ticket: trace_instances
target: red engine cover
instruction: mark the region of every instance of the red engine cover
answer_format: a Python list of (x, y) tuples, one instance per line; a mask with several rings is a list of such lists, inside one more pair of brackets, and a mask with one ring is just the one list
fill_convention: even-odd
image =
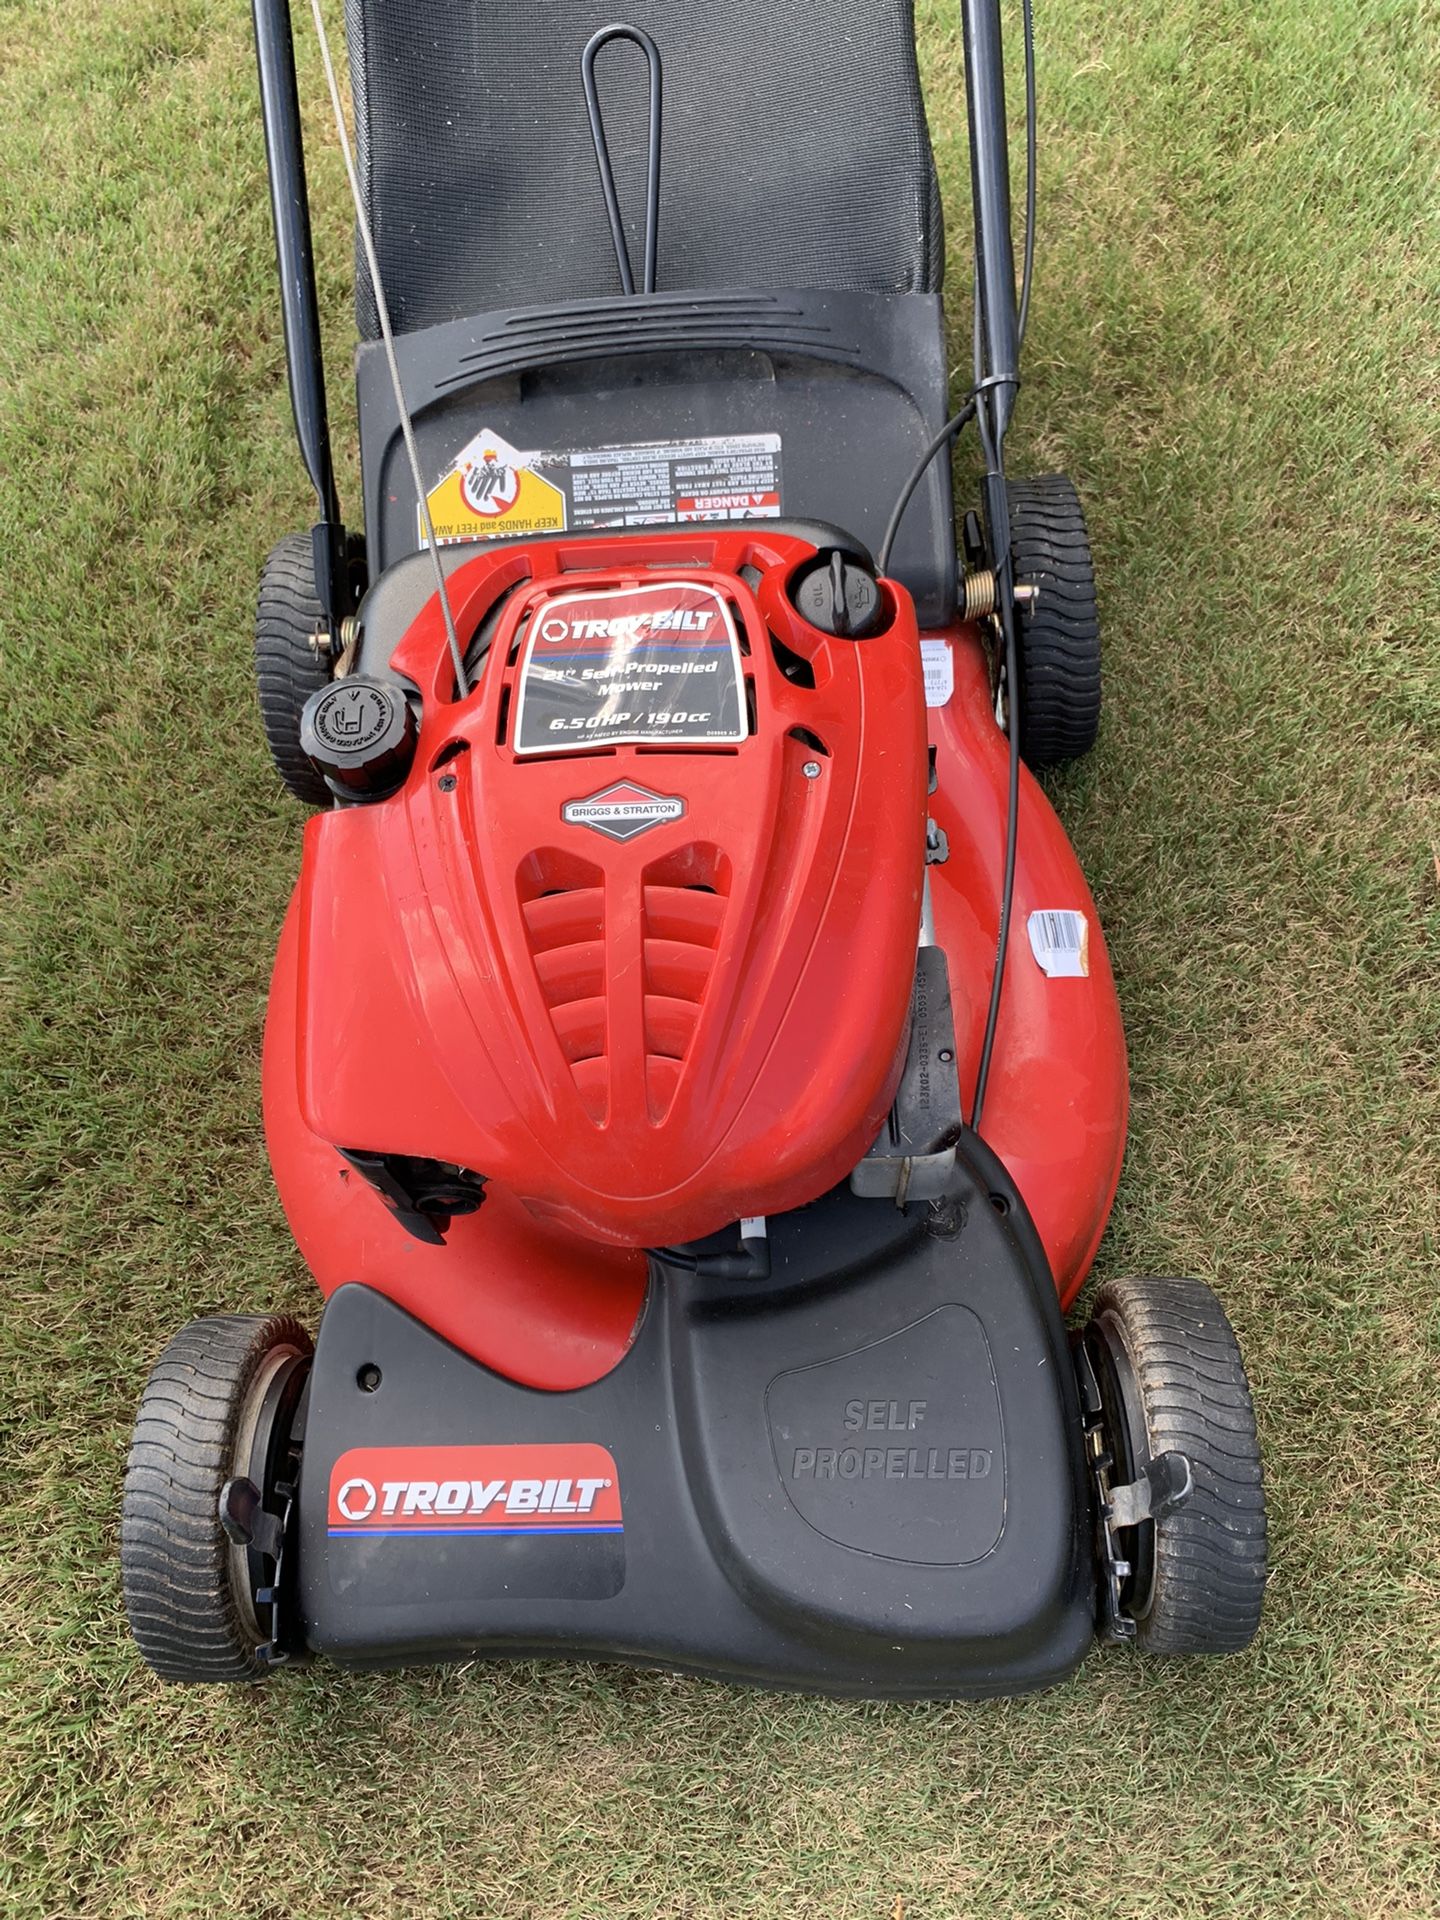
[[(815, 550), (794, 536), (733, 529), (608, 540), (599, 535), (480, 555), (451, 576), (451, 596), (461, 637), (492, 628), (489, 650), (468, 698), (458, 700), (437, 601), (429, 601), (392, 660), (420, 689), (424, 712), (411, 777), (392, 799), (318, 815), (308, 826), (298, 908), (297, 1072), (304, 1123), (336, 1147), (436, 1158), (483, 1174), (539, 1215), (616, 1246), (692, 1241), (745, 1215), (784, 1211), (814, 1198), (848, 1173), (883, 1124), (903, 1057), (922, 889), (927, 757), (919, 647), (910, 601), (886, 586), (887, 630), (860, 643), (821, 635), (794, 611), (784, 589)], [(688, 663), (665, 681), (646, 680), (645, 649), (663, 637)], [(679, 708), (665, 685), (705, 688)], [(733, 711), (723, 689), (739, 673)]]

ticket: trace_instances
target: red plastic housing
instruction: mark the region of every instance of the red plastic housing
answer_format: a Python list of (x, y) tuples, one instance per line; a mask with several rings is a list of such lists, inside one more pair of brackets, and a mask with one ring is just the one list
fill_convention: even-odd
[[(885, 582), (888, 630), (859, 644), (818, 634), (791, 607), (784, 588), (814, 550), (789, 534), (700, 530), (578, 538), (482, 554), (451, 576), (461, 638), (494, 625), (487, 661), (468, 699), (457, 701), (438, 603), (432, 599), (398, 646), (392, 664), (420, 687), (424, 719), (411, 778), (392, 799), (320, 815), (308, 824), (301, 881), (279, 947), (266, 1040), (266, 1125), (277, 1182), (300, 1248), (325, 1293), (351, 1279), (377, 1287), (485, 1364), (536, 1387), (576, 1387), (613, 1367), (631, 1341), (647, 1285), (643, 1246), (697, 1238), (743, 1217), (802, 1205), (845, 1177), (876, 1136), (899, 1077), (918, 928), (927, 811), (949, 837), (949, 860), (929, 868), (937, 935), (948, 956), (964, 1095), (972, 1091), (999, 917), (1007, 748), (994, 720), (985, 656), (974, 628), (926, 638), (949, 652), (955, 691), (927, 713), (913, 610), (904, 590)], [(1015, 904), (1004, 998), (983, 1129), (1026, 1197), (1067, 1305), (1094, 1256), (1118, 1180), (1128, 1098), (1124, 1041), (1104, 942), (1075, 856), (1041, 791), (1022, 773)], [(663, 579), (701, 582), (723, 593), (739, 624), (753, 731), (735, 747), (627, 746), (517, 759), (510, 746), (525, 623), (549, 595)], [(336, 1148), (427, 1156), (487, 1175), (487, 1200), (433, 1248), (410, 1237)], [(621, 784), (685, 806), (623, 842), (564, 818), (565, 809)], [(1079, 978), (1050, 978), (1029, 949), (1027, 916), (1042, 908), (1086, 915), (1089, 971)], [(926, 799), (926, 739), (936, 750), (937, 790)]]
[[(485, 663), (468, 698), (457, 702), (443, 629), (432, 607), (410, 628), (392, 663), (421, 689), (423, 719), (412, 774), (395, 797), (318, 816), (308, 826), (300, 896), (299, 1082), (302, 1115), (312, 1131), (339, 1147), (431, 1158), (474, 1170), (545, 1218), (591, 1240), (640, 1247), (695, 1240), (747, 1215), (789, 1211), (846, 1176), (882, 1126), (903, 1060), (923, 876), (926, 742), (916, 629), (910, 603), (894, 601), (887, 630), (861, 644), (820, 635), (789, 606), (783, 582), (814, 550), (795, 538), (727, 534), (611, 543), (597, 568), (593, 541), (489, 553), (457, 571), (452, 588), (458, 630), (469, 635), (504, 601)], [(735, 615), (752, 730), (734, 747), (630, 745), (520, 758), (513, 749), (525, 637), (565, 623), (552, 609), (662, 581), (714, 588)], [(639, 795), (660, 815), (624, 841), (583, 817)]]

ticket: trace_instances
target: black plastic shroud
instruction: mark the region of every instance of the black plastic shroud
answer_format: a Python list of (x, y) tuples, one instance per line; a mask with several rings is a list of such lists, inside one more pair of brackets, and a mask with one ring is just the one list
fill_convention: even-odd
[[(887, 1697), (981, 1696), (1053, 1683), (1076, 1667), (1092, 1637), (1094, 1592), (1078, 1404), (1062, 1321), (1043, 1253), (1018, 1194), (986, 1148), (967, 1135), (948, 1197), (904, 1210), (838, 1190), (810, 1208), (771, 1221), (772, 1279), (729, 1286), (658, 1270), (637, 1343), (608, 1377), (560, 1395), (522, 1388), (473, 1363), (373, 1291), (350, 1286), (333, 1295), (322, 1322), (311, 1385), (300, 1499), (300, 1588), (309, 1645), (355, 1665), (542, 1653), (623, 1660), (830, 1694)], [(329, 1532), (332, 1467), (349, 1448), (509, 1444), (585, 1442), (608, 1449), (618, 1478), (624, 1531)], [(379, 1389), (358, 1385), (378, 1365)]]

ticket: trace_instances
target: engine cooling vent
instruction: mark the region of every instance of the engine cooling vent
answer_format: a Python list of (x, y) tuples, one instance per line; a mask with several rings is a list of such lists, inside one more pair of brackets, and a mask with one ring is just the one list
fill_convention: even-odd
[[(551, 1020), (587, 1114), (599, 1126), (609, 1118), (611, 1090), (607, 956), (607, 876), (602, 869), (572, 855), (548, 848), (528, 856), (517, 879), (530, 956)], [(730, 865), (718, 848), (696, 843), (647, 868), (642, 875), (643, 1025), (645, 1099), (651, 1123), (659, 1124), (670, 1111), (691, 1048), (712, 974), (727, 905)]]
[(646, 870), (643, 880), (645, 1072), (648, 1109), (652, 1123), (663, 1120), (674, 1100), (710, 982), (727, 905), (729, 863), (717, 848), (694, 844)]
[(606, 1117), (609, 1087), (605, 982), (605, 899), (603, 870), (569, 854), (545, 849), (530, 856), (520, 869), (519, 887), (526, 931), (535, 970), (554, 1027), (587, 1113), (599, 1125)]

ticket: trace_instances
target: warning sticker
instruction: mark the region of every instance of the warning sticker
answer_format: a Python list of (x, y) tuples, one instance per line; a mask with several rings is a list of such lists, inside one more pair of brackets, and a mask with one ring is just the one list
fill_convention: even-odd
[(1026, 923), (1032, 953), (1037, 963), (1048, 977), (1088, 977), (1088, 920), (1082, 912), (1066, 909), (1051, 909), (1031, 912)]
[[(451, 470), (426, 497), (438, 544), (504, 536), (525, 536), (566, 530), (566, 495), (528, 467), (529, 455), (522, 454), (487, 429), (476, 435), (459, 456)], [(424, 518), (418, 512), (420, 545), (426, 545)]]
[(530, 617), (521, 668), (513, 747), (518, 754), (551, 753), (628, 743), (709, 744), (744, 740), (748, 730), (738, 638), (729, 606), (715, 588), (694, 582), (670, 581), (636, 587), (561, 594), (540, 602)]
[(954, 691), (954, 665), (948, 641), (942, 639), (921, 639), (921, 647), (924, 681), (925, 703), (928, 708), (942, 707), (948, 703)]
[[(486, 427), (470, 441), (427, 497), (438, 543), (603, 528), (778, 517), (781, 511), (781, 437), (777, 434), (719, 436), (578, 450), (520, 450)], [(423, 516), (417, 513), (420, 545), (426, 544)]]

